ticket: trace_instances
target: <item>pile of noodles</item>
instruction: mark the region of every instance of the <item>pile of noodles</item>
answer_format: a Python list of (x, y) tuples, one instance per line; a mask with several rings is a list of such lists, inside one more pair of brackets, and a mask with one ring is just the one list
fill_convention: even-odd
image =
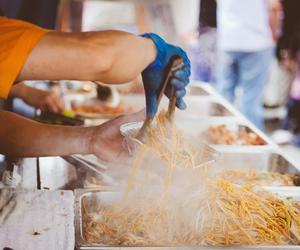
[[(186, 246), (209, 245), (219, 246), (228, 245), (277, 245), (300, 244), (300, 203), (294, 200), (280, 198), (268, 192), (251, 185), (239, 185), (220, 177), (208, 177), (203, 169), (195, 167), (200, 156), (193, 145), (186, 141), (174, 125), (169, 123), (162, 113), (157, 119), (155, 128), (149, 128), (144, 145), (141, 147), (133, 164), (127, 187), (122, 196), (107, 203), (83, 199), (83, 231), (85, 239), (92, 244), (100, 244), (114, 246)], [(150, 151), (162, 161), (160, 167), (166, 170), (157, 175), (148, 171), (144, 176), (140, 174), (143, 165), (152, 165), (149, 161), (145, 160)], [(187, 182), (177, 182), (178, 176), (183, 178), (188, 175)]]

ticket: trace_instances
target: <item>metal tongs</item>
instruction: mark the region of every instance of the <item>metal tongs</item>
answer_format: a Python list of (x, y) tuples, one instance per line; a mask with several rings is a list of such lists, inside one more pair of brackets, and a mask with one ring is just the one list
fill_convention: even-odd
[(92, 160), (87, 158), (83, 156), (78, 154), (73, 154), (75, 155), (64, 156), (60, 156), (69, 163), (75, 166), (80, 167), (84, 167), (84, 168), (93, 172), (97, 175), (94, 176), (101, 176), (102, 178), (103, 183), (104, 183), (107, 185), (116, 185), (117, 182), (105, 172), (108, 168), (104, 165), (97, 161)]
[[(157, 102), (157, 106), (159, 106), (161, 100), (168, 84), (169, 84), (171, 78), (175, 73), (178, 70), (185, 66), (184, 65), (182, 58), (181, 59), (179, 56), (175, 56), (171, 58), (167, 68), (166, 73), (162, 81), (161, 87), (158, 93)], [(173, 121), (176, 104), (176, 95), (174, 87), (172, 87), (171, 90), (170, 99), (167, 114), (168, 120)], [(144, 122), (137, 135), (136, 139), (137, 139), (142, 142), (148, 129), (151, 125), (154, 118), (152, 117), (147, 116)]]
[(78, 154), (73, 154), (75, 155), (63, 156), (61, 157), (66, 160), (68, 162), (76, 165), (77, 163), (97, 173), (98, 174), (103, 175), (104, 173), (107, 169), (107, 167), (97, 161), (91, 160), (83, 156)]
[[(139, 146), (145, 143), (145, 136), (153, 121), (153, 117), (146, 117), (146, 118), (142, 125), (141, 122), (134, 122), (123, 124), (120, 128), (120, 133), (124, 136), (128, 143), (128, 150), (135, 153), (136, 146)], [(214, 162), (215, 162), (219, 154), (216, 150), (204, 143), (197, 143), (197, 147), (195, 147), (195, 151), (197, 148), (197, 156), (195, 159), (195, 165), (192, 169), (197, 169), (203, 166), (208, 166)], [(162, 81), (161, 87), (158, 92), (157, 97), (158, 106), (166, 88), (169, 82), (171, 77), (180, 69), (184, 66), (183, 61), (180, 57), (173, 57), (170, 61), (165, 75)], [(173, 122), (176, 102), (176, 96), (175, 89), (172, 87), (171, 92), (170, 99), (167, 113), (167, 117), (171, 123)]]

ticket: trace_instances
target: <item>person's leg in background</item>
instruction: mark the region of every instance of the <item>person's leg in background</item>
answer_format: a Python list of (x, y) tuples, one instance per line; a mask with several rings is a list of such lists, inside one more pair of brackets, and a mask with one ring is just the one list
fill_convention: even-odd
[(259, 128), (264, 129), (263, 107), (263, 99), (264, 87), (266, 83), (269, 76), (269, 70), (270, 66), (273, 56), (273, 49), (270, 48), (265, 50), (254, 52), (244, 52), (238, 57), (239, 73), (240, 76), (239, 83), (241, 86), (243, 91), (243, 95), (241, 99), (241, 112), (252, 122)]
[(293, 118), (292, 113), (293, 115), (294, 101), (290, 96), (286, 105), (287, 111), (287, 113), (284, 119), (283, 118), (282, 129), (285, 130), (292, 130), (291, 123), (291, 122)]
[(300, 100), (294, 100), (294, 106), (292, 111), (293, 119), (293, 128), (294, 136), (292, 140), (293, 144), (297, 146), (298, 147), (300, 147)]
[(235, 89), (237, 85), (238, 80), (237, 69), (237, 65), (235, 59), (235, 52), (218, 51), (217, 74), (217, 89), (220, 94), (231, 103), (234, 101), (235, 93)]

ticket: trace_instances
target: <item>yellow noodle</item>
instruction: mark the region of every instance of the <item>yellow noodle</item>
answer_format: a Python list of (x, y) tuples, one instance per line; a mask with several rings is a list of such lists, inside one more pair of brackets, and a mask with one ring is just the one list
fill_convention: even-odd
[[(209, 245), (217, 246), (244, 245), (275, 245), (300, 244), (300, 203), (293, 200), (284, 200), (266, 191), (255, 188), (253, 184), (260, 174), (255, 171), (251, 171), (245, 176), (240, 173), (230, 172), (221, 174), (213, 178), (198, 178), (195, 171), (190, 173), (197, 176), (188, 186), (180, 186), (183, 196), (172, 192), (174, 177), (179, 169), (183, 175), (193, 171), (198, 159), (196, 149), (187, 142), (173, 124), (170, 124), (164, 114), (157, 116), (155, 128), (150, 128), (146, 136), (146, 143), (140, 150), (133, 164), (131, 173), (128, 180), (125, 199), (110, 205), (103, 205), (96, 209), (87, 206), (87, 202), (83, 199), (84, 236), (88, 242), (107, 245), (122, 246), (186, 246)], [(138, 173), (142, 167), (145, 155), (150, 152), (159, 157), (163, 163), (162, 167), (166, 168), (165, 175), (161, 177), (164, 182), (161, 197), (157, 191), (145, 192), (141, 188), (143, 180), (139, 180)], [(244, 183), (233, 184), (237, 175), (244, 179)], [(287, 181), (283, 177), (283, 183)]]

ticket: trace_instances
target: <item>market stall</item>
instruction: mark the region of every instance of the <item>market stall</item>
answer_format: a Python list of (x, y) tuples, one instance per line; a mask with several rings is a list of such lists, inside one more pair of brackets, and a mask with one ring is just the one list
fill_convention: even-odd
[[(115, 229), (110, 229), (110, 233), (103, 228), (97, 227), (91, 219), (90, 213), (98, 213), (95, 218), (101, 221), (102, 215), (101, 205), (114, 201), (118, 195), (119, 180), (127, 179), (122, 174), (122, 164), (117, 166), (103, 162), (92, 156), (75, 155), (70, 157), (47, 157), (24, 159), (17, 163), (18, 171), (21, 176), (21, 180), (16, 200), (18, 204), (1, 228), (1, 235), (5, 235), (4, 240), (0, 240), (0, 248), (9, 247), (13, 249), (24, 249), (20, 246), (26, 244), (25, 249), (77, 249), (120, 249), (124, 246), (150, 249), (188, 249), (192, 246), (201, 245), (194, 249), (202, 249), (211, 245), (227, 245), (222, 240), (218, 243), (213, 241), (203, 240), (203, 244), (187, 239), (174, 245), (158, 240), (149, 245), (142, 240), (133, 242), (119, 239), (110, 244), (99, 236), (91, 237), (88, 230), (102, 230), (110, 235), (116, 233)], [(300, 199), (299, 182), (299, 164), (288, 158), (266, 135), (256, 128), (241, 114), (214, 91), (209, 85), (197, 82), (192, 82), (186, 101), (188, 106), (186, 111), (176, 111), (175, 123), (184, 134), (190, 136), (195, 144), (207, 144), (210, 150), (209, 155), (214, 160), (209, 162), (207, 166), (217, 166), (222, 178), (239, 187), (245, 184), (269, 191), (276, 197), (278, 202), (288, 197), (296, 201)], [(131, 110), (143, 108), (144, 102), (143, 97), (140, 94), (121, 96), (122, 105)], [(262, 240), (260, 244), (273, 248), (282, 249), (279, 244), (292, 245), (287, 247), (292, 249), (299, 240), (294, 228), (293, 234), (284, 239), (278, 240), (277, 244), (271, 244)], [(109, 118), (105, 116), (93, 119), (89, 118), (83, 119), (86, 124), (98, 124)], [(12, 234), (18, 235), (18, 239), (5, 236)], [(116, 172), (111, 169), (120, 169), (119, 176)], [(133, 237), (144, 237), (140, 233)], [(253, 250), (262, 246), (251, 246)], [(166, 99), (161, 106), (167, 105)], [(194, 177), (188, 176), (192, 182)], [(253, 198), (253, 204), (258, 201)], [(217, 189), (210, 192), (218, 192)]]

